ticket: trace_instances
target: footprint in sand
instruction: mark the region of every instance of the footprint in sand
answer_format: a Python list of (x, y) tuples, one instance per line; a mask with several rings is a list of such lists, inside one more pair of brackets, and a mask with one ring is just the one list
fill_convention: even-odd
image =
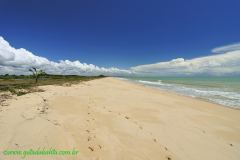
[(61, 124), (56, 120), (51, 120), (47, 118), (45, 119), (54, 125), (57, 126), (61, 126)]
[(44, 100), (43, 98), (43, 102), (38, 106), (37, 110), (40, 110), (40, 114), (46, 114), (48, 109), (49, 109), (48, 105), (45, 98)]
[(53, 120), (52, 123), (57, 126), (61, 126), (60, 125), (56, 120)]
[(126, 116), (125, 115), (125, 119), (130, 119), (130, 117)]
[(94, 148), (89, 146), (88, 149), (92, 151), (94, 151)]
[(173, 160), (169, 157), (167, 157), (167, 160)]
[[(89, 146), (88, 149), (93, 152), (95, 149), (93, 146)], [(97, 145), (100, 150), (102, 149), (102, 146), (101, 145)]]
[(89, 136), (87, 140), (87, 141), (91, 141), (92, 138)]
[[(143, 130), (143, 127), (140, 125), (139, 125), (137, 121), (133, 121), (134, 124), (138, 126), (139, 129)], [(125, 119), (130, 120), (130, 117), (128, 116), (124, 116)], [(157, 143), (157, 139), (155, 138), (153, 138), (153, 140), (156, 144)], [(122, 114), (120, 113), (116, 113), (120, 116)], [(149, 133), (152, 137), (152, 133), (150, 132)], [(113, 112), (110, 110), (108, 110), (108, 112)], [(168, 160), (170, 160), (172, 159), (169, 157), (167, 157), (171, 159)], [(166, 151), (166, 146), (165, 149)], [(104, 108), (105, 108), (105, 107), (104, 106)]]

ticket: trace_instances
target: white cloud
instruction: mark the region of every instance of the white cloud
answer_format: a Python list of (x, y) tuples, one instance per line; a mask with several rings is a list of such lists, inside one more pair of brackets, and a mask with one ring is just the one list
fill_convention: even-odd
[(134, 67), (131, 68), (131, 71), (141, 75), (157, 75), (161, 76), (182, 75), (233, 75), (240, 75), (240, 49), (236, 46), (238, 45), (230, 45), (227, 47), (228, 46), (220, 47), (213, 50), (216, 51), (226, 51), (226, 53), (208, 56), (197, 58), (186, 60), (182, 58), (173, 59), (173, 60), (165, 62), (161, 62), (153, 64), (142, 65)]
[(224, 53), (232, 51), (240, 50), (240, 43), (234, 43), (236, 44), (232, 44), (223, 46), (217, 47), (213, 49), (212, 50), (213, 53)]
[(81, 63), (80, 61), (76, 61), (62, 60), (58, 62), (54, 62), (49, 60), (46, 58), (37, 56), (23, 48), (17, 49), (16, 49), (9, 44), (3, 37), (0, 37), (0, 74), (29, 74), (28, 69), (31, 67), (35, 67), (41, 69), (42, 69), (46, 72), (52, 74), (65, 74), (88, 75), (97, 75), (101, 74), (108, 75), (127, 75), (131, 73), (129, 70), (124, 70), (116, 68), (109, 68), (99, 67), (92, 64)]
[(16, 49), (10, 45), (7, 41), (0, 37), (0, 74), (30, 74), (27, 70), (31, 67), (35, 67), (43, 70), (48, 73), (53, 74), (65, 74), (88, 75), (99, 75), (99, 74), (119, 76), (129, 75), (133, 74), (134, 75), (165, 76), (190, 75), (240, 75), (240, 43), (225, 46), (216, 48), (212, 50), (215, 53), (221, 53), (219, 54), (186, 60), (183, 58), (179, 58), (169, 61), (152, 64), (142, 65), (133, 67), (128, 70), (124, 70), (112, 67), (113, 68), (109, 68), (99, 67), (92, 64), (88, 64), (78, 61), (61, 60), (58, 62), (51, 61), (46, 58), (38, 56), (22, 48)]

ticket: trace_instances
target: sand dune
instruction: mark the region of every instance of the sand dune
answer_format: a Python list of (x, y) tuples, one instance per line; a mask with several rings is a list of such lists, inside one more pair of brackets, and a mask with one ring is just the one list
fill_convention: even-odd
[[(51, 148), (59, 150), (70, 150), (74, 149), (80, 152), (76, 155), (38, 156), (27, 156), (26, 159), (71, 159), (94, 160), (186, 160), (240, 160), (240, 111), (227, 108), (199, 100), (174, 94), (112, 78), (105, 78), (82, 83), (71, 87), (57, 86), (46, 86), (42, 87), (46, 92), (33, 93), (18, 97), (8, 100), (8, 106), (2, 106), (0, 114), (0, 150), (25, 150), (43, 148), (47, 149)], [(11, 156), (5, 155), (1, 151), (0, 159), (18, 159), (19, 155)]]

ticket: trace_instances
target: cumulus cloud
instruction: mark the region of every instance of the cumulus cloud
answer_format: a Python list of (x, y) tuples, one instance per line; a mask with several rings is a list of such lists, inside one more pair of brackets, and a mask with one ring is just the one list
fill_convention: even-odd
[(132, 71), (119, 69), (114, 67), (110, 68), (99, 67), (95, 65), (91, 64), (81, 63), (81, 62), (77, 60), (78, 61), (61, 60), (58, 62), (51, 61), (46, 58), (38, 56), (23, 48), (17, 49), (11, 46), (4, 38), (0, 36), (0, 74), (29, 74), (27, 70), (31, 67), (35, 67), (41, 69), (50, 74), (64, 74), (87, 75), (97, 75), (101, 74), (113, 76), (114, 75), (127, 75), (131, 73), (131, 72)]
[(127, 70), (119, 69), (114, 67), (110, 68), (99, 67), (95, 65), (83, 63), (77, 60), (78, 61), (61, 60), (58, 62), (51, 61), (46, 58), (38, 56), (23, 48), (17, 49), (13, 47), (2, 37), (0, 37), (0, 74), (31, 74), (27, 71), (31, 67), (35, 67), (41, 69), (50, 74), (59, 74), (90, 75), (97, 75), (102, 74), (112, 76), (140, 75), (153, 76), (161, 76), (204, 75), (240, 75), (240, 43), (214, 48), (211, 52), (219, 54), (202, 57), (191, 59), (177, 58), (169, 61), (143, 65), (133, 67)]
[(161, 62), (153, 64), (142, 65), (134, 67), (131, 68), (131, 71), (137, 73), (141, 75), (157, 75), (161, 76), (184, 75), (213, 75), (217, 76), (224, 75), (240, 75), (240, 50), (239, 45), (235, 44), (233, 45), (232, 45), (220, 47), (213, 49), (213, 52), (225, 52), (221, 54), (220, 54), (185, 60), (184, 58), (180, 58), (174, 59), (170, 61), (165, 62)]

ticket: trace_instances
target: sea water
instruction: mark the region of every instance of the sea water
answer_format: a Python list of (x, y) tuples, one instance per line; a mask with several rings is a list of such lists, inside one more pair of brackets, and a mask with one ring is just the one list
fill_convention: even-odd
[(180, 94), (189, 96), (199, 98), (222, 105), (233, 108), (240, 109), (240, 77), (123, 77), (126, 79), (130, 81), (139, 83), (150, 86), (159, 88), (163, 90), (172, 91), (177, 93)]

